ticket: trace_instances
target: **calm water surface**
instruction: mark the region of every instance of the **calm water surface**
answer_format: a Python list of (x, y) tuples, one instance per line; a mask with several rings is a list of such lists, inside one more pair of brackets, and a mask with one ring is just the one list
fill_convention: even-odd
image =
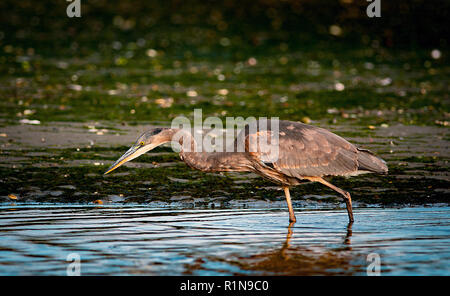
[(67, 255), (77, 252), (81, 258), (81, 275), (256, 275), (287, 274), (294, 275), (345, 274), (366, 275), (368, 254), (375, 253), (381, 257), (381, 275), (450, 275), (450, 207), (378, 208), (355, 208), (356, 222), (348, 226), (346, 210), (297, 209), (297, 223), (289, 228), (287, 209), (202, 209), (158, 208), (140, 205), (106, 205), (98, 206), (76, 205), (46, 205), (40, 204), (18, 205), (2, 204), (0, 208), (0, 275), (66, 275)]

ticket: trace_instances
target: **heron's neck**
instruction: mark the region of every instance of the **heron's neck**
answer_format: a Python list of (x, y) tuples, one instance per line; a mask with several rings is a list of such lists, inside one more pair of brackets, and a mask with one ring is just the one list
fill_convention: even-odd
[(200, 170), (209, 172), (226, 171), (249, 171), (251, 164), (244, 152), (211, 152), (199, 151), (197, 143), (190, 133), (185, 133), (180, 139), (180, 134), (177, 135), (176, 130), (172, 141), (178, 142), (181, 146), (180, 156), (185, 163), (191, 167)]
[(180, 156), (185, 162), (189, 166), (196, 169), (209, 172), (230, 171), (250, 171), (251, 165), (244, 152), (185, 152), (181, 151)]

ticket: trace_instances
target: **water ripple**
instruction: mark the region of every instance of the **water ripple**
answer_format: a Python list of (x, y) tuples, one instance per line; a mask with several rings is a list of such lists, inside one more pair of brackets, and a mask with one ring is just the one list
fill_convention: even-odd
[(203, 209), (157, 208), (139, 205), (111, 205), (99, 206), (77, 205), (47, 205), (43, 204), (17, 205), (2, 204), (0, 208), (0, 275), (65, 275), (68, 264), (66, 260), (68, 253), (78, 253), (81, 258), (81, 275), (114, 275), (137, 274), (160, 275), (195, 274), (199, 275), (266, 274), (287, 274), (298, 275), (321, 274), (366, 274), (368, 253), (378, 253), (381, 259), (381, 273), (387, 275), (450, 275), (450, 207), (382, 208), (355, 208), (356, 222), (348, 226), (344, 210), (317, 210), (297, 209), (299, 222), (288, 228), (286, 209)]

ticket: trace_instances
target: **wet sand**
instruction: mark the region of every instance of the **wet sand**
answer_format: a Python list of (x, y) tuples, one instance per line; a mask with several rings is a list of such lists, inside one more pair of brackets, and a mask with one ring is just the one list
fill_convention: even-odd
[[(111, 175), (103, 176), (102, 172), (130, 146), (142, 132), (154, 126), (150, 125), (119, 125), (108, 122), (53, 122), (48, 124), (31, 125), (27, 124), (11, 125), (0, 128), (0, 145), (1, 149), (0, 164), (2, 171), (1, 182), (11, 185), (1, 191), (3, 201), (10, 201), (9, 193), (17, 197), (14, 201), (71, 202), (93, 202), (99, 200), (103, 202), (148, 202), (185, 203), (193, 205), (222, 206), (259, 201), (273, 203), (283, 202), (282, 192), (276, 187), (253, 174), (239, 173), (211, 174), (194, 171), (183, 164), (170, 147), (160, 148), (125, 165)], [(372, 130), (365, 126), (339, 125), (329, 125), (319, 122), (313, 122), (342, 136), (357, 145), (371, 150), (387, 161), (390, 171), (388, 176), (364, 175), (351, 178), (333, 178), (333, 182), (351, 191), (356, 204), (396, 204), (449, 202), (450, 186), (450, 176), (447, 169), (450, 158), (449, 140), (446, 127), (393, 125)], [(335, 193), (313, 184), (306, 184), (295, 188), (294, 202), (299, 204), (305, 201), (316, 203), (341, 203)], [(200, 186), (208, 186), (213, 192), (204, 192)], [(54, 173), (65, 180), (54, 182)], [(89, 187), (82, 186), (85, 182), (92, 183)], [(111, 188), (109, 180), (113, 180), (115, 186)], [(225, 180), (220, 183), (213, 180)]]

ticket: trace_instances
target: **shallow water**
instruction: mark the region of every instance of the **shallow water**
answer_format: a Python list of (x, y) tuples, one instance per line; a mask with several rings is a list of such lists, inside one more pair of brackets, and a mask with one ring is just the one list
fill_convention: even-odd
[(199, 209), (161, 208), (139, 205), (54, 205), (40, 204), (18, 205), (2, 204), (0, 208), (0, 275), (66, 275), (66, 270), (70, 262), (66, 261), (68, 254), (77, 253), (81, 256), (81, 275), (133, 275), (137, 274), (156, 275), (234, 275), (291, 274), (306, 275), (329, 274), (347, 274), (366, 275), (368, 254), (376, 253), (381, 257), (381, 275), (450, 275), (450, 207), (378, 208), (355, 208), (356, 222), (348, 226), (346, 213), (342, 210), (329, 210), (297, 209), (298, 222), (290, 228), (287, 222), (288, 218), (286, 209)]

